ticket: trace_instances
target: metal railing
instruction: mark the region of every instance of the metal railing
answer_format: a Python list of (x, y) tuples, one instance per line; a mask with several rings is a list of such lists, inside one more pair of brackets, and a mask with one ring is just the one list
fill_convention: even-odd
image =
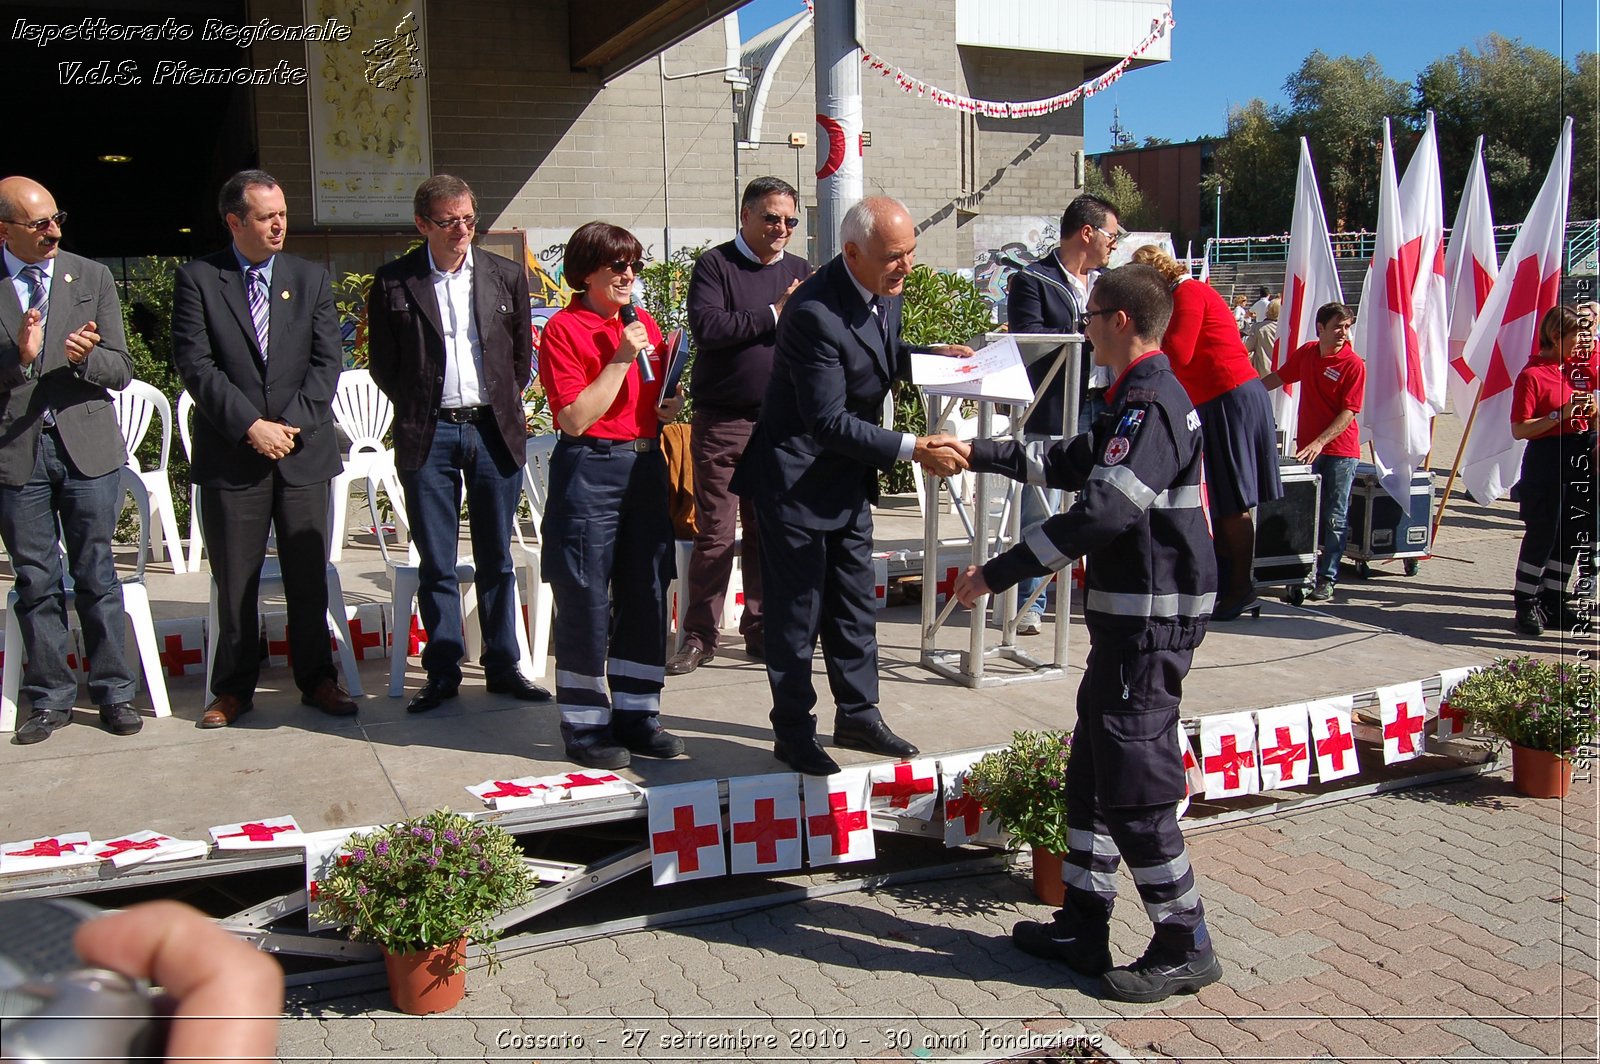
[[(1207, 239), (1205, 258), (1211, 265), (1282, 261), (1287, 258), (1289, 234)], [(1569, 272), (1594, 272), (1600, 238), (1600, 220), (1569, 221), (1566, 231), (1567, 267)], [(1330, 239), (1336, 258), (1369, 259), (1374, 251), (1375, 233), (1368, 231), (1332, 233)], [(1521, 229), (1521, 224), (1495, 226), (1496, 251), (1503, 259)]]

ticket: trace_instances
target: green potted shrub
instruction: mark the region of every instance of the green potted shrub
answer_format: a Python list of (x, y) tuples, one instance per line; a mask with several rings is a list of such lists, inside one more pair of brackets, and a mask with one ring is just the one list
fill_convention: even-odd
[(966, 791), (986, 810), (992, 822), (1004, 827), (1016, 844), (1031, 846), (1033, 853), (1034, 890), (1043, 902), (1056, 905), (1062, 904), (1061, 862), (1067, 850), (1066, 781), (1071, 752), (1071, 734), (1061, 731), (1016, 730), (1008, 747), (988, 753), (972, 766), (967, 776)]
[(1596, 709), (1597, 682), (1594, 670), (1589, 664), (1571, 664), (1524, 655), (1498, 659), (1488, 666), (1474, 670), (1456, 685), (1449, 697), (1450, 706), (1466, 714), (1470, 725), (1512, 744), (1513, 784), (1519, 792), (1534, 797), (1564, 797), (1570, 785), (1573, 758), (1581, 746), (1594, 743), (1600, 730), (1600, 718)]
[(499, 934), (487, 921), (525, 902), (538, 882), (513, 837), (497, 826), (482, 824), (447, 810), (439, 810), (373, 831), (352, 834), (317, 889), (318, 917), (348, 928), (352, 939), (375, 943), (383, 949), (393, 1002), (402, 1011), (418, 1015), (448, 1010), (460, 1001), (465, 991), (465, 950), (469, 940), (485, 948), (492, 971), (496, 960), (491, 946)]

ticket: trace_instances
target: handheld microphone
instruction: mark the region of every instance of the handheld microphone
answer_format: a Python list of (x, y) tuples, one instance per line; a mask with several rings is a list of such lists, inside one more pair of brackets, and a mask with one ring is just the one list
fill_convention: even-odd
[[(647, 383), (654, 382), (656, 377), (649, 358), (653, 352), (653, 345), (648, 344), (636, 354), (642, 380)], [(637, 311), (631, 301), (620, 308), (620, 316), (625, 325), (630, 325), (638, 321)]]

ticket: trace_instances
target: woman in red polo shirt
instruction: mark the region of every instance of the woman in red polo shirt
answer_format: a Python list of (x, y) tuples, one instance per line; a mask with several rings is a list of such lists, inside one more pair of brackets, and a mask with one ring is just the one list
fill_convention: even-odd
[(1539, 347), (1515, 380), (1510, 418), (1513, 438), (1528, 441), (1521, 465), (1519, 508), (1525, 528), (1515, 575), (1514, 592), (1517, 631), (1533, 636), (1541, 635), (1548, 624), (1569, 632), (1585, 619), (1577, 616), (1566, 598), (1566, 589), (1583, 547), (1592, 541), (1595, 493), (1594, 362), (1594, 327), (1569, 306), (1555, 306), (1541, 318), (1538, 334)]
[[(667, 632), (665, 594), (674, 566), (666, 468), (659, 445), (660, 425), (675, 418), (683, 402), (679, 395), (661, 399), (659, 380), (665, 373), (662, 333), (646, 310), (632, 307), (634, 282), (643, 268), (641, 243), (626, 229), (596, 220), (577, 229), (565, 249), (565, 277), (578, 294), (546, 324), (540, 343), (539, 375), (561, 436), (551, 458), (549, 494), (542, 529), (542, 576), (552, 587), (558, 622), (553, 629), (557, 699), (567, 757), (585, 767), (611, 769), (628, 766), (632, 756), (673, 757), (683, 752), (683, 741), (665, 730), (659, 720)], [(652, 366), (648, 376), (640, 371), (642, 359)]]

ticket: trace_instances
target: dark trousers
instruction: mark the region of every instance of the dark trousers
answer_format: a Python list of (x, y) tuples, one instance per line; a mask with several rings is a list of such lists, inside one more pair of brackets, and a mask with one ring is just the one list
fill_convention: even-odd
[(218, 599), (218, 637), (211, 687), (213, 696), (231, 695), (247, 702), (253, 698), (260, 672), (259, 609), (260, 577), (269, 529), (275, 530), (277, 555), (283, 579), (290, 656), (296, 683), (302, 692), (309, 693), (324, 679), (335, 677), (327, 621), (328, 481), (290, 486), (276, 473), (242, 489), (201, 486), (201, 525)]
[(758, 518), (767, 607), (764, 621), (767, 672), (773, 705), (770, 715), (776, 737), (788, 743), (802, 743), (814, 737), (816, 693), (812, 681), (812, 658), (820, 635), (830, 689), (836, 705), (836, 718), (867, 724), (881, 719), (879, 708), (878, 648), (871, 554), (873, 527), (870, 509), (864, 502), (848, 524), (836, 530), (817, 530), (788, 525), (763, 506)]
[(1520, 604), (1542, 596), (1555, 601), (1564, 596), (1575, 567), (1582, 561), (1592, 564), (1597, 514), (1595, 437), (1592, 433), (1540, 437), (1528, 442), (1522, 465), (1519, 495), (1519, 513), (1526, 528), (1519, 552), (1513, 596)]
[(1057, 917), (1081, 933), (1105, 929), (1117, 894), (1115, 870), (1124, 858), (1154, 929), (1153, 945), (1167, 958), (1184, 959), (1210, 948), (1203, 907), (1176, 818), (1176, 804), (1186, 793), (1177, 733), (1182, 682), (1192, 659), (1192, 650), (1138, 652), (1098, 645), (1091, 648), (1077, 700), (1078, 717), (1067, 781), (1069, 848), (1063, 868), (1067, 899)]
[(520, 492), (522, 471), (492, 422), (458, 424), (438, 422), (429, 452), (417, 469), (399, 471), (409, 525), (419, 556), (418, 610), (429, 640), (420, 659), (429, 678), (448, 687), (459, 685), (464, 648), (464, 630), (457, 570), (463, 488), (466, 494), (479, 620), (483, 638), (482, 666), (487, 680), (496, 681), (516, 673), (521, 656), (516, 637), (515, 573), (511, 544), (514, 517)]
[(77, 680), (67, 665), (68, 629), (60, 543), (64, 540), (90, 672), (89, 693), (94, 703), (101, 706), (133, 700), (137, 678), (126, 663), (124, 648), (126, 625), (121, 588), (117, 578), (111, 540), (122, 495), (119, 471), (87, 479), (76, 470), (53, 429), (40, 434), (33, 473), (23, 485), (0, 487), (0, 533), (14, 568), (17, 602), (11, 622), (18, 624), (27, 657), (21, 691), (36, 713), (72, 709), (77, 695)]
[(558, 619), (553, 628), (553, 650), (556, 661), (556, 695), (566, 742), (613, 728), (613, 715), (658, 714), (665, 675), (666, 587), (674, 575), (673, 532), (668, 506), (666, 467), (659, 449), (641, 453), (601, 441), (575, 441), (562, 437), (551, 458), (549, 499), (541, 531), (543, 579), (551, 585)]
[(740, 553), (745, 597), (739, 632), (748, 639), (762, 640), (762, 578), (759, 560), (757, 517), (753, 501), (735, 496), (728, 488), (735, 469), (748, 444), (755, 425), (754, 420), (697, 414), (693, 423), (690, 448), (694, 477), (694, 495), (697, 531), (686, 579), (688, 603), (684, 612), (685, 642), (710, 651), (718, 646), (720, 619), (732, 569), (737, 517), (743, 528)]

